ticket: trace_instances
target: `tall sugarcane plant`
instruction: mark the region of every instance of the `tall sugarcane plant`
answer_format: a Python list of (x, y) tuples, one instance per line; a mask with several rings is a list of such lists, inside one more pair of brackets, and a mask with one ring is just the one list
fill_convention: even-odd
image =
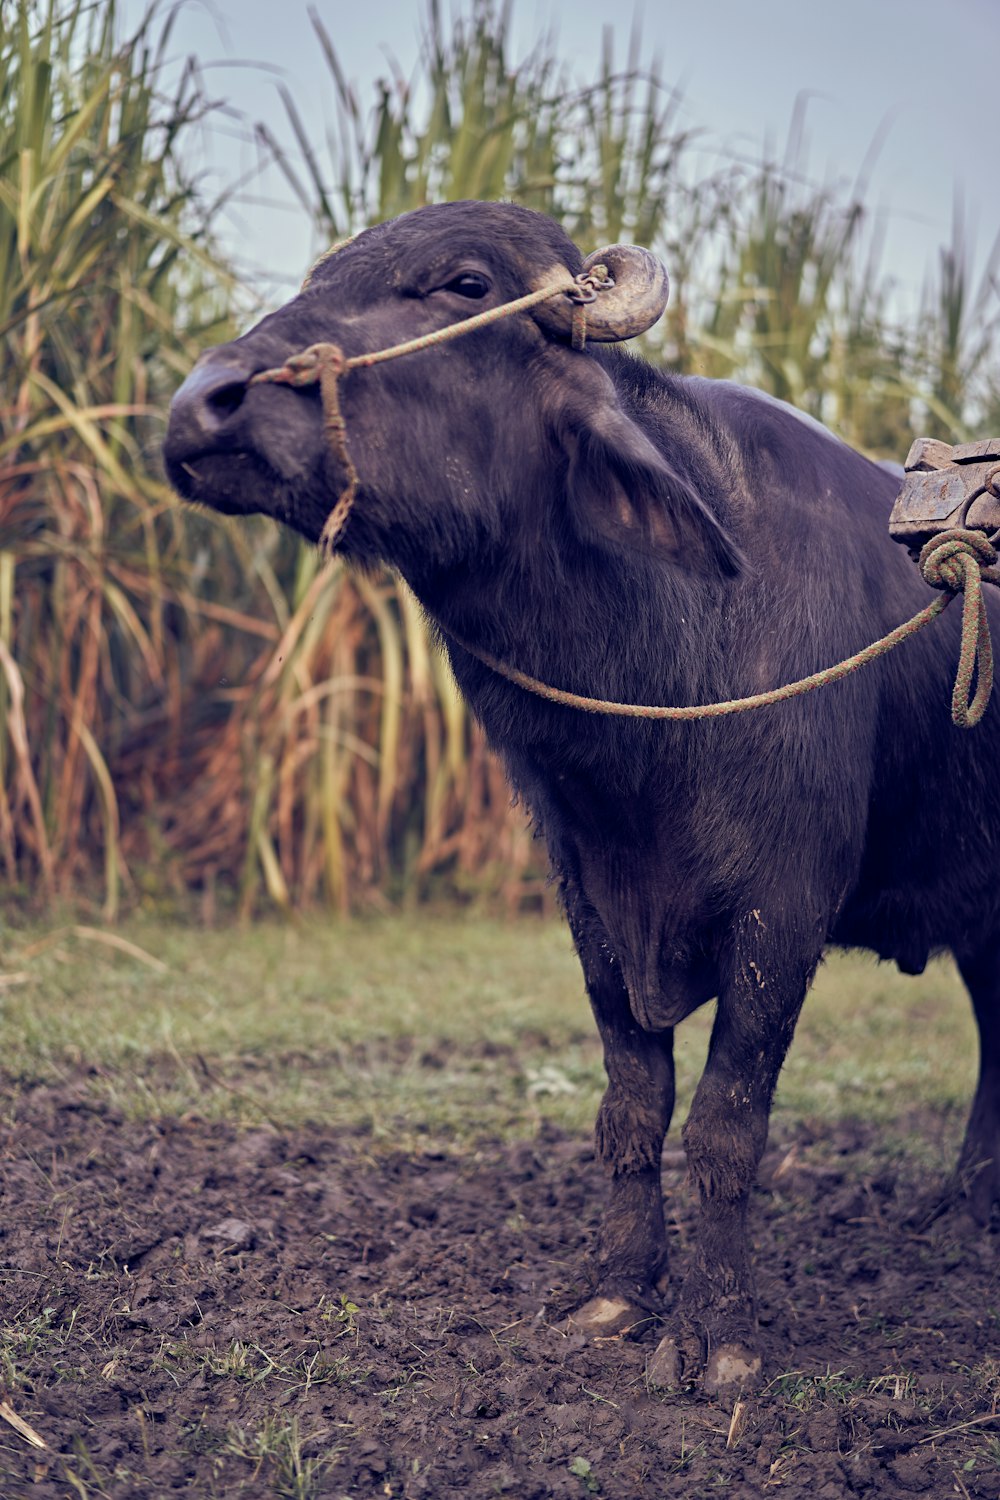
[(203, 348), (234, 332), (224, 316), (236, 293), (212, 249), (212, 211), (186, 173), (184, 149), (206, 107), (194, 71), (184, 71), (172, 96), (159, 92), (170, 29), (147, 22), (128, 42), (118, 40), (114, 6), (19, 3), (4, 11), (0, 43), (0, 677), (0, 872), (7, 887), (47, 901), (89, 893), (100, 877), (104, 915), (114, 917), (122, 895), (159, 900), (198, 887), (208, 907), (227, 888), (246, 912), (264, 898), (280, 906), (320, 897), (340, 909), (433, 884), (443, 871), (451, 888), (505, 887), (516, 903), (532, 851), (523, 825), (504, 826), (508, 798), (501, 773), (470, 733), (448, 670), (429, 646), (416, 605), (391, 582), (352, 581), (266, 522), (239, 525), (179, 508), (160, 478), (157, 452), (168, 395)]
[(192, 623), (177, 612), (177, 560), (193, 539), (155, 474), (153, 406), (211, 333), (222, 328), (223, 285), (175, 158), (176, 139), (196, 118), (202, 102), (186, 77), (172, 100), (156, 97), (157, 61), (146, 30), (125, 46), (116, 41), (114, 8), (58, 3), (5, 5), (0, 40), (0, 636), (0, 866), (7, 881), (54, 897), (93, 877), (96, 854), (104, 873), (104, 910), (113, 916), (126, 873), (122, 859), (122, 792), (111, 769), (116, 746), (139, 706), (163, 690), (176, 656), (169, 648)]
[[(498, 898), (513, 910), (550, 901), (542, 859), (407, 590), (394, 577), (354, 578), (266, 521), (232, 522), (180, 508), (162, 483), (156, 455), (169, 393), (203, 347), (231, 335), (230, 309), (248, 317), (250, 296), (227, 277), (213, 243), (214, 212), (187, 166), (206, 103), (193, 68), (163, 93), (170, 25), (151, 19), (121, 42), (111, 0), (0, 0), (0, 879), (45, 899), (93, 893), (112, 917), (122, 896), (159, 902), (197, 890), (208, 913), (223, 896), (244, 912), (321, 901), (340, 911), (441, 893)], [(749, 165), (720, 157), (711, 164), (636, 33), (619, 69), (608, 32), (592, 84), (571, 81), (550, 40), (513, 59), (508, 12), (478, 2), (447, 26), (430, 0), (415, 76), (394, 75), (363, 101), (318, 14), (312, 17), (339, 119), (325, 148), (312, 141), (290, 90), (283, 94), (290, 145), (279, 146), (280, 117), (256, 125), (323, 243), (442, 197), (510, 198), (557, 216), (584, 248), (628, 238), (659, 248), (672, 273), (673, 301), (646, 351), (678, 370), (749, 380), (804, 407), (876, 456), (901, 456), (917, 427), (957, 438), (995, 429), (1000, 418), (995, 254), (974, 291), (961, 221), (913, 316), (896, 315), (863, 191), (811, 185), (795, 122), (783, 157)]]

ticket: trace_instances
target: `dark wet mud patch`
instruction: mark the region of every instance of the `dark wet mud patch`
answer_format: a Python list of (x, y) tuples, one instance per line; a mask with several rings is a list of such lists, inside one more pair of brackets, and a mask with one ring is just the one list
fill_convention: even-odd
[[(0, 1493), (6, 1497), (338, 1496), (693, 1497), (766, 1493), (794, 1497), (1000, 1496), (1000, 1299), (995, 1236), (962, 1236), (948, 1220), (919, 1235), (903, 1228), (904, 1210), (926, 1184), (923, 1173), (865, 1124), (784, 1134), (778, 1125), (752, 1211), (769, 1387), (734, 1410), (689, 1397), (649, 1396), (643, 1377), (650, 1344), (617, 1342), (583, 1348), (557, 1330), (562, 1315), (587, 1289), (586, 1262), (605, 1189), (588, 1139), (543, 1127), (534, 1140), (484, 1142), (463, 1152), (397, 1152), (362, 1130), (246, 1128), (199, 1118), (127, 1121), (76, 1081), (20, 1091), (13, 1120), (0, 1129), (0, 1319), (3, 1396), (48, 1444), (38, 1451), (0, 1422)], [(679, 1156), (670, 1154), (665, 1177), (675, 1210), (669, 1225), (676, 1273), (684, 1271), (692, 1219)], [(907, 1122), (915, 1140), (938, 1141), (951, 1125), (930, 1114)]]

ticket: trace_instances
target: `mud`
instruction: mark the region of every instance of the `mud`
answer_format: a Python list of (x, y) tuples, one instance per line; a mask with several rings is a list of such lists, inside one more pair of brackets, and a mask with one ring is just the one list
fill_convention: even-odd
[[(20, 1092), (0, 1131), (3, 1399), (47, 1444), (42, 1450), (0, 1421), (0, 1492), (4, 1497), (309, 1496), (484, 1497), (714, 1497), (720, 1495), (997, 1497), (1000, 1493), (1000, 1360), (997, 1238), (945, 1219), (919, 1235), (903, 1225), (921, 1178), (864, 1125), (773, 1141), (752, 1211), (769, 1385), (759, 1394), (724, 1408), (696, 1396), (650, 1395), (643, 1375), (653, 1340), (581, 1346), (558, 1329), (562, 1316), (587, 1290), (586, 1259), (604, 1189), (589, 1141), (555, 1133), (455, 1154), (387, 1155), (363, 1135), (239, 1128), (192, 1118), (131, 1123), (96, 1101), (83, 1080)], [(676, 1272), (686, 1264), (692, 1215), (679, 1158), (670, 1155), (664, 1173), (677, 1209), (669, 1228)], [(914, 1124), (927, 1140), (941, 1137), (942, 1121), (927, 1116)]]

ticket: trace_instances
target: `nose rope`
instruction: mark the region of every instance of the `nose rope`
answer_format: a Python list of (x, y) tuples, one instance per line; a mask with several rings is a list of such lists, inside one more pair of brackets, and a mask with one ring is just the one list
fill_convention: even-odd
[(586, 339), (586, 307), (602, 291), (615, 285), (605, 266), (599, 265), (574, 277), (570, 273), (542, 288), (421, 336), (383, 349), (346, 357), (338, 345), (328, 342), (314, 344), (288, 358), (283, 365), (255, 373), (247, 384), (251, 386), (266, 383), (285, 384), (297, 388), (320, 384), (325, 439), (331, 452), (346, 473), (347, 481), (327, 517), (318, 544), (325, 558), (331, 556), (344, 531), (358, 491), (359, 477), (348, 448), (346, 425), (340, 406), (339, 381), (343, 375), (356, 368), (366, 368), (393, 359), (432, 348), (515, 315), (557, 295), (567, 295), (574, 303), (572, 319), (572, 347), (583, 350)]

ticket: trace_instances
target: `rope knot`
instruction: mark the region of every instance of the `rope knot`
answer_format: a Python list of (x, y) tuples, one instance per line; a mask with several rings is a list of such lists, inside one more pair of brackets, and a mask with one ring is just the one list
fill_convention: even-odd
[(615, 281), (604, 264), (597, 264), (588, 272), (582, 272), (574, 277), (574, 284), (566, 290), (566, 295), (574, 305), (571, 317), (571, 343), (574, 350), (581, 351), (585, 348), (587, 331), (586, 310), (588, 305), (596, 300), (598, 292), (615, 287)]
[(291, 372), (289, 383), (295, 386), (304, 386), (322, 380), (325, 374), (337, 377), (343, 372), (346, 363), (344, 354), (338, 345), (330, 343), (317, 343), (286, 359), (285, 369)]
[(318, 343), (288, 357), (282, 366), (259, 372), (251, 378), (249, 384), (270, 383), (280, 383), (300, 388), (323, 381), (324, 376), (338, 378), (348, 365), (345, 356), (338, 345), (330, 343)]
[[(918, 565), (925, 580), (931, 587), (945, 590), (952, 596), (964, 593), (960, 655), (952, 699), (952, 719), (960, 727), (974, 727), (981, 719), (989, 700), (993, 679), (993, 655), (982, 585), (981, 570), (997, 562), (997, 551), (982, 532), (958, 528), (942, 532), (926, 543), (920, 552)], [(975, 695), (971, 691), (974, 672), (977, 677)]]
[(980, 570), (997, 562), (997, 552), (983, 532), (953, 528), (939, 534), (927, 542), (920, 552), (918, 566), (926, 582), (932, 587), (953, 592), (965, 591), (969, 577), (975, 577), (978, 583)]

